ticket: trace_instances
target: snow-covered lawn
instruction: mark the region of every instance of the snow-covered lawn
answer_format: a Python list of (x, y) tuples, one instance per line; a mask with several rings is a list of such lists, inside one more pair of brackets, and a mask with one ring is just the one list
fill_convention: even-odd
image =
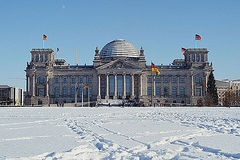
[(199, 108), (195, 107), (191, 108), (125, 108), (114, 107), (110, 108), (104, 107), (102, 108), (0, 108), (0, 159), (85, 159), (171, 159), (175, 160), (180, 159), (240, 159), (240, 108)]

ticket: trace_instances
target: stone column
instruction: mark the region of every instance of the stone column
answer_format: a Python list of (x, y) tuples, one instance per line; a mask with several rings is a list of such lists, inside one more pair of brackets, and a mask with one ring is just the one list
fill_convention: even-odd
[(107, 74), (106, 77), (106, 94), (105, 99), (108, 99), (109, 97), (109, 74)]
[(101, 98), (101, 75), (98, 75), (98, 97)]
[(126, 74), (124, 72), (123, 77), (123, 98), (126, 98)]
[(131, 74), (131, 85), (132, 83), (131, 94), (131, 95), (133, 99), (135, 95), (134, 94), (134, 74)]
[(142, 74), (140, 74), (140, 96), (144, 95), (143, 94), (143, 90), (142, 79)]
[(35, 96), (35, 88), (36, 90), (35, 86), (36, 87), (35, 85), (36, 81), (35, 83), (36, 79), (35, 74), (34, 72), (33, 79), (33, 96)]
[(114, 75), (115, 79), (115, 86), (114, 95), (114, 99), (117, 99), (117, 74)]

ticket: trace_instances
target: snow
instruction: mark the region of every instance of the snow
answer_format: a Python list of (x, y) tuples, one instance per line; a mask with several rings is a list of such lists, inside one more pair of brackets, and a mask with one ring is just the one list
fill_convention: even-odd
[(60, 108), (49, 108), (0, 108), (0, 159), (93, 159), (132, 159), (136, 160), (141, 159), (170, 159), (174, 160), (187, 159), (240, 159), (240, 108), (232, 108), (185, 107), (166, 108), (168, 107), (154, 108), (149, 107), (141, 108), (102, 107), (82, 108), (72, 108), (68, 107)]

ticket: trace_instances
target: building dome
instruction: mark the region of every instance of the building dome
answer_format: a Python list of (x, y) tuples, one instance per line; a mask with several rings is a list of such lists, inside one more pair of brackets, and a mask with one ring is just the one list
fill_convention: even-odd
[(136, 47), (132, 44), (124, 40), (114, 40), (105, 45), (102, 49), (100, 53), (100, 57), (102, 58), (115, 57), (139, 57), (139, 53)]

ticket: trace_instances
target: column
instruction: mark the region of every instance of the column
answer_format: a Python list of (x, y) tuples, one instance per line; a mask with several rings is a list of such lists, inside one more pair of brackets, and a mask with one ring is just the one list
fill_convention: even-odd
[(114, 95), (114, 99), (117, 99), (117, 74), (114, 75), (115, 79), (115, 86)]
[(26, 94), (28, 97), (29, 88), (28, 85), (29, 87), (28, 82), (28, 76), (26, 76)]
[(124, 72), (123, 77), (123, 98), (126, 98), (126, 74)]
[(98, 97), (101, 98), (101, 75), (98, 75)]
[(35, 74), (34, 72), (33, 79), (33, 96), (35, 96), (35, 88), (36, 90), (35, 85), (36, 81), (35, 83), (36, 79)]
[(108, 99), (109, 97), (109, 74), (107, 74), (106, 77), (106, 94), (105, 99)]
[(134, 74), (131, 74), (131, 84), (132, 82), (131, 95), (133, 99), (134, 97)]

